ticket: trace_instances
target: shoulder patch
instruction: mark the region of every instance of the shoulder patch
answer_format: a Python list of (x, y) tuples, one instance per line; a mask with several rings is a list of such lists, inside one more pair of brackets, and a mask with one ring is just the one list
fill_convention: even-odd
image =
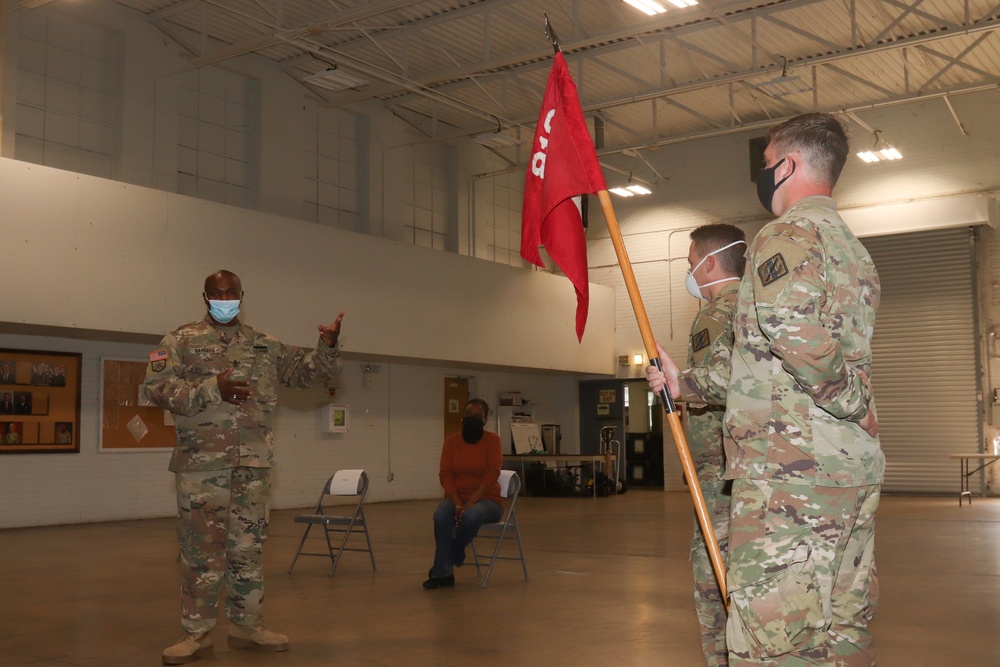
[(781, 253), (776, 253), (757, 267), (757, 273), (762, 286), (768, 286), (787, 275), (789, 271), (785, 259)]
[(709, 346), (710, 342), (710, 337), (708, 329), (706, 328), (700, 330), (691, 336), (691, 344), (692, 352), (695, 353)]
[(691, 360), (694, 366), (701, 367), (705, 364), (720, 337), (726, 332), (727, 326), (718, 320), (710, 314), (706, 315), (703, 310), (702, 315), (698, 318), (692, 328), (694, 332), (690, 339), (690, 350)]
[(805, 263), (809, 257), (808, 250), (792, 240), (784, 237), (773, 237), (765, 241), (757, 252), (757, 256), (765, 258), (754, 267), (753, 277), (755, 302), (759, 304), (769, 304), (775, 301), (786, 287), (788, 278), (796, 268)]
[(164, 348), (159, 348), (149, 354), (150, 366), (153, 372), (160, 372), (165, 369), (168, 358), (168, 351)]

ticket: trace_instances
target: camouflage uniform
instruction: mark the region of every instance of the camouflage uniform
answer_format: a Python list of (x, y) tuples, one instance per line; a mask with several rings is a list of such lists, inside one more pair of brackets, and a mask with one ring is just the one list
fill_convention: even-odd
[(749, 249), (747, 273), (741, 282), (734, 325), (735, 339), (725, 419), (727, 478), (734, 480), (727, 574), (731, 605), (727, 634), (731, 665), (875, 665), (874, 648), (868, 627), (878, 595), (873, 555), (874, 517), (885, 463), (878, 439), (870, 436), (856, 423), (875, 407), (870, 385), (858, 372), (870, 373), (871, 341), (880, 292), (878, 276), (869, 254), (840, 218), (831, 197), (805, 197), (759, 233)]
[[(723, 478), (725, 467), (722, 424), (725, 411), (725, 390), (728, 383), (733, 340), (732, 321), (736, 303), (738, 281), (722, 285), (715, 298), (701, 309), (692, 324), (687, 369), (680, 374), (681, 400), (688, 402), (687, 435), (690, 450), (721, 552), (725, 557), (728, 534), (731, 482)], [(695, 607), (701, 629), (703, 649), (708, 666), (715, 667), (728, 665), (728, 652), (725, 635), (727, 614), (701, 529), (696, 519), (691, 548), (695, 585)]]
[[(182, 627), (188, 633), (202, 633), (214, 628), (222, 578), (226, 581), (228, 615), (235, 624), (249, 626), (260, 625), (263, 592), (262, 549), (266, 534), (270, 488), (267, 473), (273, 462), (273, 439), (271, 424), (279, 384), (299, 389), (323, 383), (339, 372), (339, 346), (330, 348), (321, 339), (315, 351), (291, 347), (246, 325), (218, 326), (207, 318), (184, 326), (165, 336), (156, 352), (151, 353), (144, 386), (150, 401), (174, 414), (177, 438), (169, 469), (176, 474), (178, 510), (178, 536), (180, 544)], [(216, 376), (229, 368), (235, 369), (230, 379), (249, 381), (253, 394), (240, 407), (222, 400)]]

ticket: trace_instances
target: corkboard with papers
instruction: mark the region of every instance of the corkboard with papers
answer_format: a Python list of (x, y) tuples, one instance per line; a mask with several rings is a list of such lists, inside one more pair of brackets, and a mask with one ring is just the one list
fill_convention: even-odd
[(150, 403), (142, 390), (147, 365), (145, 361), (103, 358), (101, 369), (101, 424), (100, 445), (101, 451), (145, 451), (171, 449), (175, 443), (175, 429), (170, 413)]

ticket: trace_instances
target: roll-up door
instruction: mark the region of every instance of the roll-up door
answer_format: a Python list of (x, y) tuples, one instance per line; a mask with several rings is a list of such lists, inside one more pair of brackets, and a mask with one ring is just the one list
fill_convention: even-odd
[(979, 452), (981, 433), (977, 362), (974, 251), (972, 229), (960, 228), (861, 239), (875, 262), (882, 288), (881, 304), (877, 312), (873, 342), (873, 382), (881, 430), (880, 436), (887, 463), (884, 492), (951, 493), (958, 491), (958, 463), (948, 458), (951, 453)]

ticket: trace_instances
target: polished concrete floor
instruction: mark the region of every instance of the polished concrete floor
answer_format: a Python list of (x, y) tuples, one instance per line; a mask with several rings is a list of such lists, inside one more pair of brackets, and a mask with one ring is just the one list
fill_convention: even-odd
[[(687, 548), (692, 528), (690, 501), (684, 493), (634, 490), (622, 496), (603, 499), (523, 497), (518, 501), (531, 581), (523, 582), (517, 562), (500, 562), (486, 590), (480, 590), (473, 567), (459, 569), (455, 588), (427, 591), (421, 588), (432, 554), (430, 519), (435, 501), (394, 502), (368, 506), (379, 570), (373, 574), (365, 554), (346, 553), (334, 577), (329, 576), (328, 560), (301, 558), (292, 575), (285, 572), (301, 533), (291, 511), (274, 512), (266, 551), (267, 625), (290, 635), (291, 650), (269, 655), (227, 648), (225, 620), (216, 631), (216, 653), (196, 665), (335, 666), (626, 665), (696, 666), (702, 664), (692, 598)], [(171, 519), (149, 520), (0, 531), (0, 666), (158, 666), (162, 649), (178, 637), (176, 546)], [(874, 628), (881, 666), (1000, 666), (1000, 499), (980, 499), (959, 509), (957, 498), (884, 498), (877, 519), (877, 556), (883, 597)]]

